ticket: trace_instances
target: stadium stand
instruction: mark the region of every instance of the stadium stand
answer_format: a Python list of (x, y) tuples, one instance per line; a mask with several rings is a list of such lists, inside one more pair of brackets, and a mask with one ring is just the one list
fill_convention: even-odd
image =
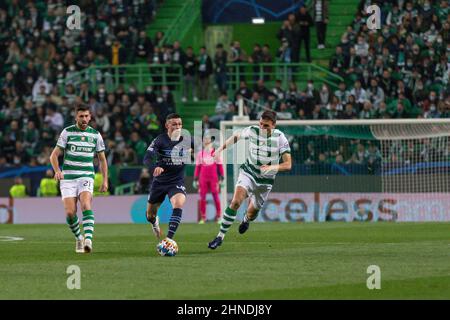
[[(27, 1), (12, 0), (0, 3), (0, 87), (0, 127), (0, 168), (22, 165), (45, 165), (59, 131), (73, 120), (74, 106), (83, 103), (90, 104), (93, 114), (92, 126), (101, 132), (108, 147), (108, 161), (110, 165), (140, 165), (145, 147), (153, 137), (162, 132), (164, 115), (175, 110), (181, 113), (188, 129), (192, 130), (192, 121), (202, 119), (204, 128), (218, 126), (220, 120), (230, 119), (236, 114), (238, 97), (244, 97), (246, 113), (254, 120), (263, 109), (277, 110), (280, 119), (444, 118), (449, 117), (450, 100), (449, 96), (450, 26), (448, 1), (362, 1), (357, 5), (349, 0), (330, 1), (329, 10), (330, 20), (325, 49), (318, 49), (315, 34), (311, 35), (313, 65), (294, 64), (288, 52), (290, 44), (278, 32), (283, 24), (296, 24), (295, 18), (278, 24), (269, 45), (262, 41), (247, 53), (236, 38), (231, 47), (225, 43), (223, 51), (206, 52), (208, 59), (199, 57), (200, 45), (194, 48), (193, 69), (188, 72), (186, 53), (189, 46), (176, 41), (178, 32), (167, 23), (184, 19), (190, 5), (199, 5), (199, 1), (189, 1), (181, 5), (179, 1), (84, 1), (82, 5), (85, 28), (78, 33), (64, 31), (65, 1)], [(191, 72), (196, 82), (200, 77), (199, 68), (207, 71), (206, 83), (211, 84), (198, 101), (182, 101), (182, 89), (186, 73)], [(370, 3), (377, 3), (381, 6), (382, 29), (377, 32), (367, 29), (365, 7)], [(223, 85), (223, 74), (227, 75), (227, 85)], [(121, 177), (122, 182), (130, 182), (129, 177)], [(309, 141), (299, 144), (306, 149)], [(132, 78), (133, 71), (141, 76)], [(305, 3), (311, 10), (311, 1)], [(342, 161), (351, 161), (351, 155)], [(328, 70), (319, 67), (327, 64)], [(213, 65), (206, 65), (209, 58)], [(295, 159), (308, 160), (302, 156)]]

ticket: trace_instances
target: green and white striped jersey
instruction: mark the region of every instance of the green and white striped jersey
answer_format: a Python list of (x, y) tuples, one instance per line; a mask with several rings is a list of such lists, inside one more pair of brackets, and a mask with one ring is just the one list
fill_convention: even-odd
[(65, 151), (62, 171), (64, 176), (64, 180), (71, 180), (84, 177), (88, 177), (94, 179), (95, 172), (93, 163), (95, 154), (104, 151), (105, 147), (103, 139), (100, 133), (96, 130), (89, 126), (84, 130), (79, 129), (75, 124), (64, 129), (61, 133), (56, 145)]
[(291, 152), (288, 140), (280, 130), (276, 129), (272, 130), (272, 134), (269, 136), (260, 135), (260, 128), (257, 126), (250, 126), (243, 129), (240, 137), (246, 140), (247, 155), (248, 155), (246, 160), (240, 167), (243, 171), (252, 176), (257, 184), (273, 184), (276, 176), (276, 172), (267, 172), (263, 174), (259, 168), (263, 165), (275, 165), (279, 164), (283, 154)]

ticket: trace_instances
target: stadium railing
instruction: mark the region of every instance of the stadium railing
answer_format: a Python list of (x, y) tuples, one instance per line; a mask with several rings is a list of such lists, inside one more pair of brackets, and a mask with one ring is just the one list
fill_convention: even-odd
[[(64, 80), (61, 84), (60, 91), (65, 93), (66, 86), (71, 84), (77, 87), (84, 82), (88, 83), (91, 91), (95, 92), (100, 84), (105, 84), (105, 89), (109, 92), (115, 90), (119, 85), (123, 85), (126, 90), (131, 85), (136, 86), (137, 90), (141, 92), (148, 86), (158, 87), (163, 86), (170, 86), (173, 93), (182, 93), (184, 85), (182, 71), (182, 67), (177, 64), (137, 64), (127, 65), (116, 65), (92, 66), (74, 74)], [(264, 79), (266, 86), (274, 85), (275, 80), (281, 80), (283, 88), (287, 88), (290, 82), (294, 80), (297, 84), (304, 83), (309, 79), (324, 82), (334, 89), (338, 87), (338, 83), (345, 80), (338, 75), (333, 73), (322, 67), (311, 63), (292, 63), (274, 62), (257, 64), (247, 63), (231, 63), (227, 64), (227, 69), (228, 87), (232, 90), (238, 89), (240, 81), (245, 80), (250, 86), (256, 83), (259, 79)], [(174, 95), (178, 98), (178, 94)]]
[(133, 195), (134, 193), (135, 182), (131, 182), (129, 183), (123, 184), (116, 187), (114, 193), (116, 195)]
[(334, 88), (338, 87), (339, 82), (344, 81), (342, 77), (318, 65), (310, 63), (292, 63), (274, 62), (272, 63), (262, 63), (258, 64), (248, 63), (231, 63), (227, 64), (228, 70), (228, 77), (229, 85), (233, 88), (238, 88), (241, 80), (245, 80), (250, 85), (254, 84), (260, 79), (264, 79), (266, 84), (273, 84), (277, 80), (281, 80), (283, 88), (287, 88), (291, 81), (300, 82), (306, 82), (307, 80), (322, 81)]
[(143, 91), (145, 87), (150, 85), (156, 87), (165, 85), (175, 87), (175, 91), (181, 89), (182, 81), (181, 82), (182, 73), (182, 69), (180, 65), (162, 64), (128, 64), (124, 65), (114, 65), (92, 66), (74, 74), (64, 80), (60, 88), (61, 92), (65, 92), (66, 86), (71, 84), (77, 87), (83, 82), (87, 82), (91, 91), (95, 92), (100, 84), (105, 84), (106, 90), (109, 91), (115, 90), (119, 85), (123, 84), (125, 89), (130, 85), (136, 86), (139, 91)]

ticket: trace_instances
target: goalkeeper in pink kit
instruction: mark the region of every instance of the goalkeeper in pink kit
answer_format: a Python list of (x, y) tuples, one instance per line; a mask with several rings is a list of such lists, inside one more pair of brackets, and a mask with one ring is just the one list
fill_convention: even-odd
[(219, 199), (220, 184), (223, 180), (224, 174), (223, 166), (214, 159), (214, 149), (212, 143), (211, 137), (205, 134), (204, 141), (204, 147), (202, 151), (198, 152), (196, 159), (196, 165), (194, 175), (194, 180), (193, 185), (196, 190), (199, 186), (200, 200), (200, 210), (201, 218), (199, 223), (204, 223), (206, 220), (206, 196), (209, 190), (212, 194), (216, 209), (216, 215), (215, 220), (219, 221), (221, 214), (220, 197)]

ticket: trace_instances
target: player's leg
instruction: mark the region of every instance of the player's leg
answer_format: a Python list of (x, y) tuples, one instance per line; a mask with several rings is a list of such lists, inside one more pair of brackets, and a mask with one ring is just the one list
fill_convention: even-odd
[(241, 234), (245, 233), (248, 229), (251, 221), (254, 221), (257, 217), (260, 210), (259, 208), (256, 208), (252, 200), (250, 203), (246, 213), (244, 216), (243, 220), (239, 226), (239, 233)]
[(199, 189), (200, 199), (200, 214), (201, 216), (200, 223), (204, 223), (206, 220), (206, 197), (208, 189), (208, 182), (203, 179), (200, 179)]
[(159, 220), (157, 214), (159, 208), (161, 204), (164, 200), (166, 195), (166, 187), (160, 184), (153, 180), (148, 198), (146, 214), (147, 219), (152, 226), (152, 231), (157, 238), (160, 239), (162, 234), (159, 224)]
[(248, 196), (249, 192), (244, 186), (237, 183), (235, 191), (230, 206), (225, 209), (221, 223), (220, 230), (216, 238), (207, 245), (211, 249), (215, 249), (222, 244), (225, 235), (233, 223), (236, 217), (237, 211), (242, 203)]
[(94, 225), (95, 221), (94, 214), (92, 210), (92, 193), (88, 191), (82, 191), (79, 196), (81, 208), (83, 215), (84, 242), (84, 248), (87, 253), (92, 252), (92, 242), (94, 231)]
[(182, 215), (182, 207), (183, 207), (186, 200), (186, 196), (185, 196), (184, 192), (180, 192), (174, 193), (170, 192), (169, 195), (171, 204), (173, 208), (173, 210), (169, 223), (169, 229), (167, 235), (168, 238), (173, 239), (176, 232), (180, 223), (181, 223)]
[(210, 182), (210, 188), (215, 206), (216, 210), (216, 214), (215, 219), (218, 222), (221, 216), (221, 207), (219, 193), (219, 180), (215, 181)]
[(248, 230), (251, 221), (254, 221), (257, 217), (260, 210), (263, 206), (268, 197), (272, 187), (271, 185), (257, 185), (251, 198), (249, 206), (245, 215), (244, 216), (243, 220), (239, 226), (239, 233), (243, 234)]
[(77, 215), (77, 186), (75, 181), (67, 180), (62, 180), (60, 183), (60, 187), (62, 199), (66, 216), (66, 220), (69, 227), (74, 235), (76, 239), (76, 253), (84, 253), (83, 242), (83, 237), (81, 233), (80, 226), (80, 222)]
[(146, 215), (147, 221), (149, 221), (152, 226), (152, 230), (155, 236), (159, 239), (161, 238), (161, 234), (162, 234), (159, 224), (159, 220), (157, 216), (157, 213), (161, 203), (153, 203), (147, 202), (147, 206)]
[(64, 207), (66, 216), (66, 220), (69, 227), (74, 235), (76, 239), (76, 247), (75, 251), (78, 253), (84, 253), (83, 242), (83, 237), (81, 233), (80, 226), (80, 222), (76, 213), (77, 209), (77, 198), (72, 197), (68, 197), (63, 199)]
[(226, 233), (229, 229), (233, 223), (236, 217), (237, 211), (243, 202), (248, 196), (248, 192), (246, 188), (240, 185), (237, 185), (235, 191), (234, 195), (229, 207), (226, 208), (222, 219), (220, 231), (218, 236), (223, 239)]

